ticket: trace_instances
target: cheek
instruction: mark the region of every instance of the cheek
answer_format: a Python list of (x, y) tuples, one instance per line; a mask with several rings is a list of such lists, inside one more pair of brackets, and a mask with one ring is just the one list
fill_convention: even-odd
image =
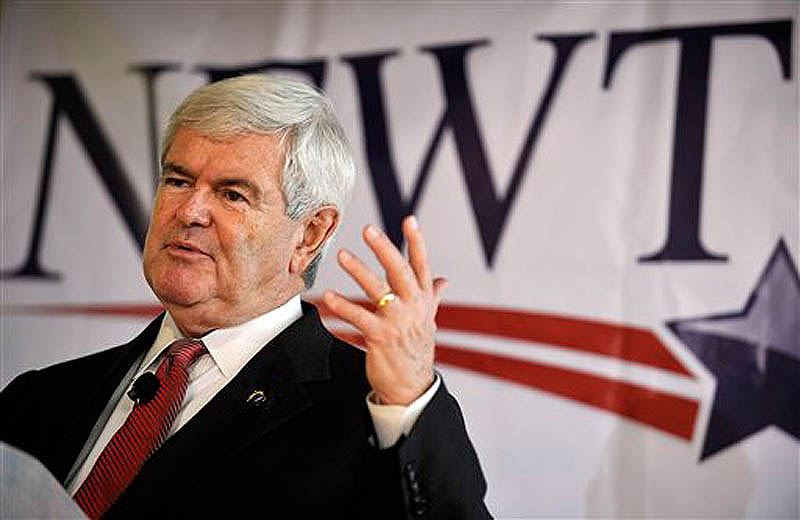
[(242, 245), (239, 251), (247, 253), (241, 255), (242, 262), (248, 265), (248, 269), (253, 275), (263, 277), (271, 277), (280, 271), (288, 269), (292, 249), (290, 235), (285, 226), (268, 227), (262, 226), (260, 227), (250, 227), (243, 229), (239, 239)]
[(163, 234), (163, 230), (169, 219), (167, 217), (167, 209), (161, 196), (157, 195), (152, 209), (148, 231), (148, 237), (158, 237)]
[(257, 216), (251, 215), (228, 215), (226, 219), (218, 219), (218, 225), (216, 229), (220, 247), (224, 254), (224, 262), (217, 262), (217, 269), (220, 280), (235, 284), (262, 283), (273, 278), (283, 271), (288, 271), (293, 248), (293, 238), (297, 228), (281, 214), (269, 212)]
[(157, 248), (156, 244), (160, 242), (159, 238), (160, 234), (159, 227), (159, 220), (156, 215), (155, 207), (154, 210), (150, 217), (150, 221), (145, 240), (143, 251), (143, 258), (146, 266), (148, 261)]
[(269, 241), (263, 238), (259, 230), (247, 225), (229, 226), (225, 235), (219, 237), (224, 253), (225, 262), (217, 265), (218, 270), (222, 271), (221, 278), (234, 281), (252, 280), (266, 266), (269, 256)]

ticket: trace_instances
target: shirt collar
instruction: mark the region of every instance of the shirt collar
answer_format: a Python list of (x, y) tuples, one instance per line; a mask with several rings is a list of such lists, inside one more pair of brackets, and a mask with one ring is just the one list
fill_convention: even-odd
[[(303, 314), (299, 295), (296, 295), (282, 305), (265, 314), (243, 323), (232, 327), (213, 330), (201, 338), (211, 357), (225, 377), (229, 379), (236, 375), (259, 350)], [(153, 368), (156, 361), (164, 350), (176, 340), (185, 337), (180, 331), (168, 311), (163, 320), (158, 334), (141, 367), (140, 372)]]

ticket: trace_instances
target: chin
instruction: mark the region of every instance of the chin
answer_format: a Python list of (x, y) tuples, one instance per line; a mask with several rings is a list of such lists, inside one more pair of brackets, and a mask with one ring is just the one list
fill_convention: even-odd
[(173, 274), (164, 276), (148, 277), (148, 281), (154, 293), (165, 306), (175, 305), (176, 306), (188, 307), (211, 299), (214, 293), (213, 284), (211, 284), (201, 276), (183, 276)]
[(163, 287), (158, 289), (154, 289), (155, 294), (166, 307), (173, 306), (189, 307), (208, 300), (207, 292), (199, 291), (195, 288), (187, 288)]

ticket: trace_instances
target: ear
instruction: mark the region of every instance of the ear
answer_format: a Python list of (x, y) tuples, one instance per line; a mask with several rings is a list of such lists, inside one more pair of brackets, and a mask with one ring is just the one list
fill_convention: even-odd
[(339, 210), (333, 206), (324, 206), (317, 209), (303, 220), (303, 232), (302, 239), (295, 248), (290, 263), (289, 269), (292, 274), (301, 275), (309, 264), (332, 235), (338, 226), (340, 219)]

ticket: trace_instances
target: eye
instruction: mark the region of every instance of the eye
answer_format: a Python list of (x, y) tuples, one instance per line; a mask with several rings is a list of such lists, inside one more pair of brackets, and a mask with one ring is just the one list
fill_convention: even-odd
[(162, 182), (165, 186), (178, 187), (185, 187), (189, 184), (187, 180), (180, 177), (168, 176), (163, 178)]
[(234, 190), (230, 189), (226, 189), (222, 192), (225, 199), (231, 202), (247, 202), (247, 199), (240, 193)]

